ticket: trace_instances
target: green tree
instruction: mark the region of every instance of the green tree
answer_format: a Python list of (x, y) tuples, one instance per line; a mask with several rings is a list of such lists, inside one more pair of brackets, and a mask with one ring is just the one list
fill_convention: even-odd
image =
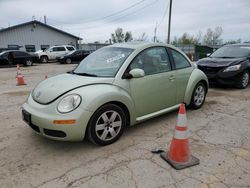
[(114, 33), (111, 33), (111, 39), (113, 43), (115, 43), (128, 42), (133, 40), (132, 33), (130, 32), (126, 32), (124, 33), (122, 28), (117, 28)]

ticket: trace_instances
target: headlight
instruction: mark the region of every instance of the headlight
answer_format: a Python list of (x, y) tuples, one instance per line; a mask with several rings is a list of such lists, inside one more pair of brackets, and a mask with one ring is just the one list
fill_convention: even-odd
[(57, 108), (58, 112), (62, 113), (66, 113), (70, 112), (74, 110), (80, 105), (81, 101), (81, 97), (79, 95), (75, 94), (71, 94), (67, 96), (66, 96), (62, 99), (61, 100), (58, 104)]
[(223, 72), (225, 72), (236, 71), (240, 69), (241, 65), (233, 65), (235, 66), (230, 66), (226, 68)]
[(60, 59), (63, 59), (64, 57), (65, 56), (61, 56)]

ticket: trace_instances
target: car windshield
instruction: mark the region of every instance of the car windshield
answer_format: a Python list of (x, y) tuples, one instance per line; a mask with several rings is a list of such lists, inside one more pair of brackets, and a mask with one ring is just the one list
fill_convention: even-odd
[(215, 51), (210, 57), (217, 58), (236, 58), (245, 57), (249, 56), (250, 52), (250, 46), (226, 46), (222, 47)]
[(91, 54), (84, 59), (83, 59), (79, 65), (73, 72), (75, 74), (90, 76), (103, 77), (114, 77), (118, 71), (121, 66), (127, 58), (133, 51), (133, 49), (128, 48), (112, 47), (108, 47), (106, 48), (102, 48)]
[(4, 51), (0, 53), (0, 57), (1, 56), (6, 52)]
[(5, 57), (7, 57), (8, 53), (8, 51), (4, 51), (0, 53), (0, 56)]

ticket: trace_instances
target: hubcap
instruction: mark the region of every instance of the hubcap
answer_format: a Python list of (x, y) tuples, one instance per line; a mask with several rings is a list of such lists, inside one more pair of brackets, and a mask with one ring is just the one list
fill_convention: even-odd
[(47, 62), (47, 59), (46, 58), (42, 58), (42, 62), (45, 63)]
[(67, 64), (71, 64), (71, 59), (68, 58), (66, 61)]
[(246, 73), (243, 75), (242, 82), (243, 87), (246, 87), (248, 85), (249, 81), (249, 75), (250, 74)]
[(27, 60), (26, 63), (29, 67), (30, 66), (32, 65), (32, 61), (31, 60)]
[(200, 106), (203, 102), (205, 97), (205, 90), (203, 86), (198, 86), (196, 90), (195, 91), (194, 98), (194, 102), (196, 106)]
[(121, 129), (122, 124), (122, 120), (120, 115), (115, 111), (106, 111), (99, 117), (96, 123), (95, 130), (97, 137), (103, 141), (107, 141), (111, 140), (117, 136)]

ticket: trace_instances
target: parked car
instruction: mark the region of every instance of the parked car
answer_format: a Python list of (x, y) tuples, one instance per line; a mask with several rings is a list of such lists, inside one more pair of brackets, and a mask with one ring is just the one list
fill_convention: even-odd
[(71, 64), (73, 62), (79, 62), (81, 61), (90, 54), (90, 51), (82, 50), (75, 50), (77, 51), (73, 51), (64, 56), (62, 56), (57, 59), (60, 63), (64, 63)]
[(72, 51), (76, 50), (74, 46), (66, 45), (64, 45), (60, 46), (53, 46), (49, 48), (44, 51), (40, 50), (34, 53), (38, 55), (40, 62), (45, 63), (50, 62), (48, 61), (56, 60), (57, 58), (65, 55)]
[(220, 48), (208, 57), (200, 60), (197, 63), (198, 68), (206, 74), (208, 78), (210, 83), (217, 83), (227, 85), (233, 85), (239, 88), (246, 88), (249, 82), (250, 66), (250, 44), (236, 44), (232, 45), (227, 45)]
[(17, 50), (10, 50), (8, 51), (4, 51), (0, 53), (0, 64), (7, 64), (11, 65), (16, 64), (23, 64), (25, 66), (32, 66), (34, 62), (37, 62), (38, 58), (36, 55), (32, 55), (26, 52)]
[(110, 144), (118, 140), (126, 126), (133, 125), (156, 116), (175, 110), (179, 107), (181, 102), (185, 102), (186, 105), (196, 109), (200, 108), (204, 103), (208, 87), (208, 81), (206, 75), (198, 69), (194, 68), (185, 54), (173, 46), (160, 43), (124, 43), (122, 44), (117, 44), (102, 48), (92, 53), (83, 60), (74, 70), (64, 74), (49, 78), (38, 84), (22, 107), (23, 118), (35, 132), (41, 135), (52, 139), (68, 141), (80, 141), (87, 135), (90, 140), (95, 144), (104, 145)]

